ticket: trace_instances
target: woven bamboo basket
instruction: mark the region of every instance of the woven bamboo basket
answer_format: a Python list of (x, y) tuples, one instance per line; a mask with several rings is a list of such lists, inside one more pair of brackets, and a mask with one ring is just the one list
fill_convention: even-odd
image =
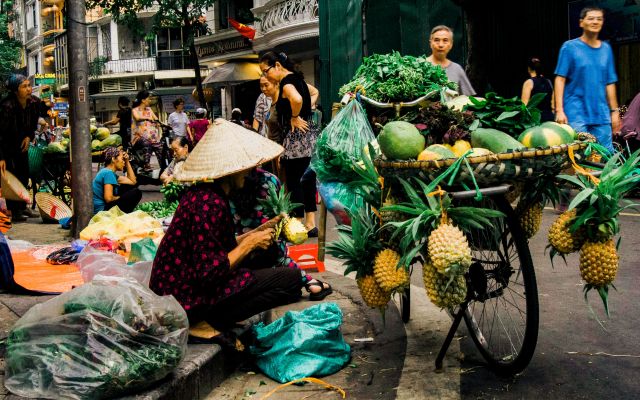
[(22, 202), (26, 202), (27, 204), (31, 204), (31, 197), (29, 192), (23, 184), (19, 180), (17, 177), (8, 171), (5, 171), (5, 174), (1, 177), (0, 182), (1, 187), (2, 191), (2, 196), (7, 200)]
[(49, 193), (40, 192), (35, 195), (35, 199), (38, 210), (42, 218), (44, 223), (57, 223), (60, 219), (72, 216), (72, 211), (65, 202)]
[[(573, 150), (576, 161), (584, 160), (584, 151), (588, 145), (587, 140), (540, 149), (530, 149), (468, 158), (472, 173), (463, 163), (455, 180), (455, 184), (472, 183), (472, 175), (479, 185), (487, 186), (510, 182), (534, 180), (544, 176), (555, 176), (571, 165), (568, 153), (569, 147)], [(377, 159), (373, 161), (382, 177), (400, 177), (405, 178), (414, 177), (428, 181), (436, 178), (458, 159), (453, 159), (425, 161), (392, 161)]]

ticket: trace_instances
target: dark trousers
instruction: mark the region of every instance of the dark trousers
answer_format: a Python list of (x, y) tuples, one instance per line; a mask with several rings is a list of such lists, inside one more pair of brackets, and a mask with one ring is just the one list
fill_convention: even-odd
[(142, 194), (140, 190), (136, 187), (131, 185), (126, 185), (120, 184), (118, 188), (120, 197), (115, 201), (105, 204), (105, 211), (117, 206), (125, 213), (131, 213), (141, 200)]
[(268, 268), (252, 270), (257, 280), (247, 288), (219, 302), (214, 306), (193, 311), (188, 314), (191, 325), (203, 320), (219, 330), (226, 330), (235, 324), (261, 312), (283, 305), (298, 301), (301, 297), (301, 290), (303, 286), (301, 271), (297, 269), (281, 268)]
[[(316, 203), (316, 179), (315, 172), (309, 169), (310, 157), (291, 159), (282, 160), (287, 188), (291, 195), (291, 202), (303, 203), (303, 206), (295, 209), (294, 213), (296, 217), (303, 217), (305, 212), (314, 212), (317, 210)], [(307, 172), (308, 168), (310, 172)]]

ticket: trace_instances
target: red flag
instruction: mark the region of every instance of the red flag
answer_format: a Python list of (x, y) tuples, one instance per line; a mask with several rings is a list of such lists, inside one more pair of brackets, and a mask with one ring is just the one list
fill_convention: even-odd
[(228, 18), (229, 23), (243, 36), (251, 40), (253, 40), (255, 36), (256, 30), (231, 18)]

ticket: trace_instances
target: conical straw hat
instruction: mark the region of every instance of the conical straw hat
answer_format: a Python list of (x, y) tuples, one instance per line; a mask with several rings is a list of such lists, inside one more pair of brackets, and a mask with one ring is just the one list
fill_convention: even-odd
[(16, 176), (9, 172), (10, 171), (5, 171), (4, 175), (0, 174), (1, 175), (0, 182), (1, 192), (3, 197), (8, 200), (17, 201), (21, 201), (25, 202), (30, 205), (31, 199), (29, 192)]
[(221, 119), (216, 119), (212, 125), (195, 147), (174, 177), (176, 180), (184, 182), (210, 181), (248, 169), (252, 168), (277, 157), (284, 152), (284, 148), (278, 144), (264, 137), (237, 124)]

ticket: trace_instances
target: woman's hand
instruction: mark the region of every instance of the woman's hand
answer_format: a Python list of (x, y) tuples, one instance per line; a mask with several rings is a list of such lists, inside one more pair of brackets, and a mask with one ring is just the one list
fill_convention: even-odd
[(261, 225), (257, 227), (254, 231), (261, 231), (267, 229), (275, 229), (276, 225), (281, 221), (283, 217), (280, 214)]
[(253, 249), (257, 248), (266, 249), (270, 247), (274, 240), (274, 235), (275, 231), (271, 228), (257, 231), (249, 236)]
[(303, 132), (307, 132), (309, 130), (307, 122), (299, 116), (297, 117), (292, 117), (291, 120), (291, 125), (292, 131), (296, 129), (297, 129)]

